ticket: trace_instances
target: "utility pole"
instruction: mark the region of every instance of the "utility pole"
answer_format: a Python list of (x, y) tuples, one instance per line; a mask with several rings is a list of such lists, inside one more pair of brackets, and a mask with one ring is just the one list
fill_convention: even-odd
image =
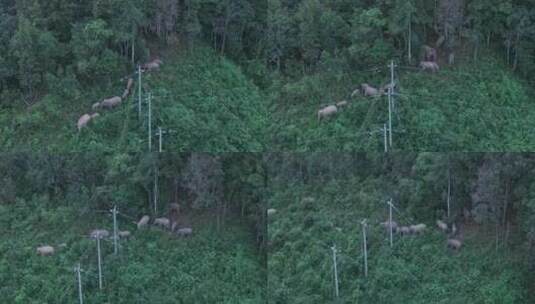
[(389, 88), (388, 91), (388, 103), (389, 121), (389, 146), (392, 147), (392, 88)]
[(451, 178), (449, 164), (448, 165), (448, 184), (447, 201), (447, 216), (449, 220), (450, 214), (450, 203), (451, 185)]
[(368, 275), (368, 271), (367, 254), (367, 243), (366, 234), (367, 220), (365, 219), (361, 222), (363, 230), (363, 240), (364, 258), (364, 267), (365, 277), (369, 276)]
[(117, 216), (117, 210), (116, 205), (113, 206), (115, 207), (111, 210), (113, 214), (114, 235), (114, 254), (116, 255), (118, 251), (117, 241), (118, 239), (117, 219), (116, 214)]
[(390, 236), (390, 246), (393, 247), (393, 236), (392, 213), (392, 199), (390, 199), (388, 203), (389, 207), (389, 218)]
[(148, 98), (148, 144), (149, 152), (151, 152), (152, 140), (152, 129), (151, 124), (152, 118), (151, 107), (152, 93), (149, 93)]
[(97, 248), (98, 262), (99, 280), (99, 289), (103, 290), (102, 289), (102, 275), (101, 258), (100, 240), (100, 234), (98, 234), (96, 239), (97, 241)]
[[(390, 94), (394, 95), (395, 93), (395, 73), (395, 69), (397, 66), (395, 65), (393, 60), (392, 60), (389, 66), (390, 70), (390, 88), (392, 89), (392, 93)], [(394, 105), (393, 95), (392, 97), (392, 107), (395, 108)]]
[(396, 66), (394, 65), (394, 61), (392, 60), (390, 64), (391, 80), (391, 82), (390, 82), (392, 90), (394, 90), (395, 81), (394, 80), (394, 70)]
[(162, 128), (160, 127), (158, 127), (159, 141), (159, 153), (163, 152), (162, 151)]
[(387, 126), (387, 124), (385, 123), (383, 128), (384, 144), (384, 152), (387, 153), (388, 151), (388, 140), (387, 129), (388, 131)]
[(131, 58), (132, 64), (134, 64), (135, 58), (135, 38), (132, 38), (131, 53)]
[(82, 304), (83, 304), (82, 288), (81, 275), (80, 263), (78, 263), (78, 264), (74, 269), (77, 274), (78, 285), (79, 303)]
[(333, 256), (333, 266), (334, 272), (335, 290), (335, 297), (338, 298), (339, 296), (339, 287), (338, 283), (337, 264), (336, 255), (337, 251), (335, 246), (334, 244), (331, 248)]
[(154, 207), (154, 211), (155, 217), (157, 214), (157, 210), (158, 192), (158, 169), (157, 164), (154, 169), (154, 176), (153, 193)]
[(141, 119), (141, 114), (142, 96), (141, 79), (142, 79), (141, 72), (141, 65), (138, 65), (138, 120)]

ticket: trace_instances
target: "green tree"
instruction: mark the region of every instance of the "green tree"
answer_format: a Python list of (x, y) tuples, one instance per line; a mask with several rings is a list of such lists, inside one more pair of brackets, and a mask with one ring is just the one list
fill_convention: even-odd
[(268, 0), (268, 17), (266, 38), (267, 48), (266, 54), (268, 62), (273, 63), (276, 65), (278, 71), (280, 71), (284, 57), (286, 57), (291, 45), (291, 38), (290, 33), (291, 27), (290, 16), (285, 6), (283, 6), (280, 0)]
[(387, 21), (382, 12), (379, 8), (361, 9), (359, 8), (354, 11), (351, 22), (352, 26), (351, 31), (351, 45), (349, 48), (349, 52), (351, 60), (356, 66), (362, 66), (365, 64), (371, 64), (384, 63), (392, 55), (392, 45), (383, 38), (383, 35)]
[(119, 69), (120, 60), (116, 54), (110, 47), (114, 33), (109, 27), (107, 22), (101, 19), (96, 19), (85, 23), (78, 24), (74, 27), (73, 34), (73, 38), (70, 44), (72, 48), (74, 56), (74, 64), (77, 74), (83, 79), (89, 81), (93, 81), (104, 78), (115, 72)]
[(58, 42), (51, 32), (39, 30), (30, 20), (24, 17), (19, 17), (17, 29), (10, 43), (10, 48), (18, 64), (18, 78), (22, 87), (26, 94), (26, 100), (31, 101), (37, 97), (38, 89), (43, 89), (45, 85), (44, 79), (45, 73), (54, 73), (56, 66), (56, 59), (59, 55), (60, 50)]

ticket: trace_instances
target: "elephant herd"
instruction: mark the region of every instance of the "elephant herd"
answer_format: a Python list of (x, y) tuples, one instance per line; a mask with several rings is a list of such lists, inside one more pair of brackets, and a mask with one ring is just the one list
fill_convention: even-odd
[[(94, 103), (92, 106), (93, 114), (87, 114), (89, 113), (84, 114), (78, 119), (77, 124), (78, 131), (80, 131), (89, 124), (88, 123), (101, 115), (96, 110), (110, 110), (120, 105), (132, 92), (134, 82), (134, 78), (128, 78), (127, 82), (126, 87), (121, 96), (115, 96), (103, 99), (102, 101)], [(143, 72), (158, 71), (163, 63), (160, 59), (155, 59), (151, 61), (142, 65), (140, 70)]]
[[(396, 85), (395, 83), (390, 83), (378, 88), (372, 86), (367, 83), (362, 83), (360, 87), (353, 91), (351, 95), (352, 98), (360, 94), (366, 97), (379, 97), (388, 94), (389, 90), (394, 90)], [(437, 62), (437, 49), (427, 46), (423, 46), (423, 60), (419, 64), (420, 71), (427, 71), (433, 73), (438, 72), (440, 68)], [(341, 108), (349, 104), (346, 100), (334, 104), (323, 106), (317, 113), (318, 122), (327, 117), (333, 116), (339, 112)]]
[[(184, 237), (191, 236), (194, 230), (190, 227), (184, 227), (176, 229), (178, 225), (178, 217), (180, 210), (179, 204), (175, 203), (171, 203), (169, 206), (169, 217), (154, 218), (152, 225), (158, 227), (165, 229), (168, 229), (179, 237)], [(105, 239), (114, 238), (107, 229), (95, 229), (89, 232), (89, 237), (93, 239)], [(56, 248), (50, 245), (44, 245), (36, 248), (37, 254), (43, 256), (50, 256), (55, 254)], [(144, 215), (137, 223), (138, 230), (148, 228), (150, 222), (150, 218), (148, 215)], [(133, 233), (125, 229), (124, 231), (118, 231), (117, 235), (119, 239), (129, 239)], [(64, 247), (68, 246), (64, 242), (57, 247)]]
[[(461, 231), (457, 227), (455, 223), (449, 225), (445, 222), (441, 220), (436, 221), (437, 228), (447, 236), (446, 246), (450, 249), (457, 251), (461, 248), (463, 241), (463, 235)], [(384, 227), (387, 233), (390, 233), (390, 229), (394, 233), (402, 235), (419, 235), (423, 234), (427, 227), (425, 224), (421, 224), (402, 226), (398, 225), (398, 223), (394, 221), (386, 221), (379, 224)]]
[[(113, 239), (109, 231), (105, 229), (95, 229), (89, 232), (89, 237), (92, 239)], [(44, 245), (36, 248), (37, 254), (43, 256), (50, 256), (55, 254), (56, 248), (50, 245)], [(131, 236), (131, 232), (127, 230), (123, 231), (118, 231), (117, 235), (119, 239), (127, 239)], [(61, 243), (58, 247), (62, 248), (68, 245), (65, 243)]]
[(382, 222), (381, 224), (389, 234), (391, 228), (392, 232), (397, 234), (404, 235), (419, 235), (423, 234), (427, 227), (426, 225), (421, 223), (419, 224), (404, 226), (400, 226), (397, 222), (393, 221), (392, 222), (386, 221), (387, 222)]
[[(192, 227), (184, 227), (176, 229), (178, 225), (178, 217), (180, 212), (180, 208), (179, 204), (175, 203), (170, 203), (169, 208), (168, 217), (162, 217), (153, 219), (153, 225), (157, 227), (170, 230), (170, 232), (175, 234), (180, 237), (184, 237), (192, 235), (193, 231)], [(144, 215), (137, 223), (137, 229), (143, 229), (148, 227), (150, 222), (150, 218), (148, 215)]]

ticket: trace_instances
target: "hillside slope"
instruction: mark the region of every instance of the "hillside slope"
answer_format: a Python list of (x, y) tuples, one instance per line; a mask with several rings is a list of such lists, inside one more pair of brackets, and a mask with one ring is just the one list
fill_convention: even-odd
[(116, 79), (101, 79), (90, 88), (81, 88), (76, 80), (66, 78), (53, 85), (48, 94), (30, 108), (25, 107), (23, 102), (13, 102), (11, 108), (3, 108), (0, 113), (0, 143), (6, 150), (28, 150), (45, 147), (51, 151), (146, 151), (148, 144), (148, 93), (152, 93), (152, 149), (158, 149), (158, 126), (168, 132), (164, 136), (163, 148), (169, 151), (263, 151), (264, 139), (263, 131), (266, 123), (266, 108), (259, 91), (241, 72), (239, 67), (215, 54), (210, 48), (198, 47), (191, 52), (167, 50), (162, 58), (165, 63), (161, 71), (143, 74), (142, 85), (144, 95), (141, 118), (138, 118), (138, 96), (137, 77), (133, 75), (135, 80), (134, 93), (116, 109), (109, 111), (99, 111), (101, 115), (78, 134), (75, 123), (82, 114), (92, 112), (90, 105), (105, 98), (122, 94), (126, 82)]
[[(463, 248), (457, 253), (446, 250), (446, 237), (435, 228), (434, 220), (409, 211), (416, 204), (396, 203), (401, 212), (395, 212), (394, 219), (405, 226), (417, 221), (427, 224), (429, 229), (421, 236), (394, 236), (394, 247), (390, 248), (387, 234), (378, 223), (388, 217), (386, 204), (381, 203), (381, 198), (385, 197), (384, 184), (379, 180), (338, 180), (305, 186), (293, 183), (288, 190), (287, 184), (278, 186), (269, 202), (270, 208), (276, 208), (277, 212), (271, 217), (268, 225), (270, 248), (268, 255), (268, 293), (271, 303), (457, 303), (528, 303), (526, 292), (527, 273), (521, 265), (521, 255), (515, 255), (515, 250), (495, 249), (493, 236), (486, 233), (493, 227), (467, 226)], [(364, 270), (361, 219), (368, 218), (368, 277), (364, 277)], [(337, 262), (340, 295), (338, 302), (334, 300), (333, 258), (331, 248), (334, 244), (337, 249)]]
[[(96, 241), (87, 237), (92, 229), (103, 228), (113, 231), (111, 216), (105, 214), (83, 213), (62, 202), (48, 202), (42, 197), (36, 197), (31, 201), (21, 200), (12, 205), (0, 205), (1, 214), (0, 223), (3, 233), (0, 244), (0, 295), (5, 303), (72, 303), (78, 300), (78, 289), (73, 267), (80, 262), (83, 270), (82, 275), (84, 303), (265, 303), (265, 282), (263, 260), (257, 253), (253, 237), (245, 226), (230, 223), (222, 233), (216, 233), (213, 221), (206, 217), (197, 217), (192, 221), (195, 234), (190, 238), (182, 239), (156, 228), (138, 231), (129, 218), (119, 216), (119, 229), (132, 231), (133, 235), (128, 241), (120, 240), (118, 256), (113, 255), (113, 241), (102, 240), (103, 290), (99, 291)], [(45, 243), (56, 246), (57, 254), (50, 257), (38, 256), (35, 251), (36, 245)], [(57, 246), (65, 242), (64, 249)]]
[[(395, 77), (399, 87), (392, 118), (393, 130), (393, 149), (409, 151), (527, 151), (535, 148), (535, 137), (531, 131), (531, 123), (535, 117), (535, 109), (532, 105), (533, 90), (490, 54), (476, 62), (460, 62), (452, 68), (441, 64), (442, 70), (436, 74), (423, 73), (414, 67), (400, 65), (396, 70)], [(390, 70), (385, 66), (362, 71), (349, 71), (340, 66), (329, 68), (331, 63), (327, 62), (317, 73), (301, 77), (297, 80), (287, 79), (271, 89), (273, 104), (271, 109), (275, 122), (272, 126), (272, 139), (277, 150), (320, 151), (355, 151), (383, 151), (383, 124), (388, 122), (388, 104), (386, 96), (379, 98), (366, 98), (361, 95), (351, 98), (351, 94), (362, 82), (377, 87), (390, 82)], [(316, 113), (323, 105), (332, 104), (343, 100), (350, 100), (350, 105), (326, 121), (318, 122)]]

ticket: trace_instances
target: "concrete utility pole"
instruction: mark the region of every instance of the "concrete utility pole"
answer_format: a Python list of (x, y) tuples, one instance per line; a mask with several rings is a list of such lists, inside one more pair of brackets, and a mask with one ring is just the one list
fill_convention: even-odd
[(114, 254), (116, 255), (118, 251), (117, 240), (118, 240), (117, 217), (117, 211), (116, 204), (113, 209), (111, 211), (113, 214), (114, 235)]
[(383, 128), (384, 144), (384, 152), (387, 153), (388, 151), (388, 138), (387, 131), (388, 133), (387, 124), (385, 123)]
[(157, 210), (158, 192), (158, 168), (159, 167), (155, 166), (154, 171), (154, 176), (153, 193), (154, 207), (154, 211), (155, 217), (157, 214)]
[(450, 172), (448, 168), (448, 197), (447, 201), (448, 207), (448, 218), (450, 218), (450, 202), (451, 186), (451, 181)]
[(367, 220), (365, 219), (360, 223), (362, 224), (363, 238), (364, 259), (364, 267), (365, 277), (369, 276), (368, 275), (368, 271), (367, 254), (367, 243), (366, 234)]
[(394, 89), (395, 82), (394, 79), (394, 70), (396, 66), (394, 65), (394, 61), (392, 60), (390, 64), (391, 78), (391, 82), (390, 82), (392, 90)]
[(138, 120), (142, 119), (141, 118), (141, 113), (142, 99), (142, 95), (141, 78), (142, 80), (141, 71), (141, 67), (142, 66), (138, 65)]
[(149, 152), (151, 152), (152, 144), (152, 125), (151, 127), (152, 121), (151, 105), (152, 97), (152, 93), (149, 93), (148, 98), (148, 144)]
[[(390, 94), (394, 95), (395, 93), (395, 69), (397, 66), (395, 65), (393, 60), (392, 60), (389, 66), (390, 70), (390, 88), (392, 89), (392, 93)], [(393, 96), (392, 97), (392, 107), (395, 108), (395, 106)]]
[(393, 244), (393, 235), (392, 218), (392, 199), (390, 199), (388, 203), (389, 207), (389, 217), (390, 235), (390, 245), (392, 248)]
[(162, 151), (162, 128), (160, 127), (158, 127), (159, 141), (159, 153), (163, 152)]
[(338, 281), (337, 266), (337, 262), (336, 255), (337, 251), (335, 246), (334, 244), (331, 248), (333, 256), (333, 268), (334, 272), (335, 290), (335, 297), (338, 298), (339, 296), (339, 288)]
[(392, 141), (393, 143), (392, 136), (392, 96), (392, 90), (390, 87), (388, 90), (388, 103), (389, 121), (388, 120), (389, 128), (389, 146), (392, 147)]
[(80, 263), (78, 263), (78, 264), (74, 269), (77, 274), (78, 287), (79, 301), (80, 304), (83, 304), (82, 288), (81, 275)]
[(135, 38), (132, 39), (131, 52), (131, 59), (133, 65), (135, 61)]
[(97, 241), (97, 248), (98, 262), (99, 280), (99, 289), (102, 289), (102, 275), (101, 258), (100, 240), (100, 234), (98, 234), (96, 239)]
[(448, 166), (448, 184), (447, 201), (447, 216), (449, 219), (450, 215), (450, 203), (451, 185), (451, 180), (450, 169)]

